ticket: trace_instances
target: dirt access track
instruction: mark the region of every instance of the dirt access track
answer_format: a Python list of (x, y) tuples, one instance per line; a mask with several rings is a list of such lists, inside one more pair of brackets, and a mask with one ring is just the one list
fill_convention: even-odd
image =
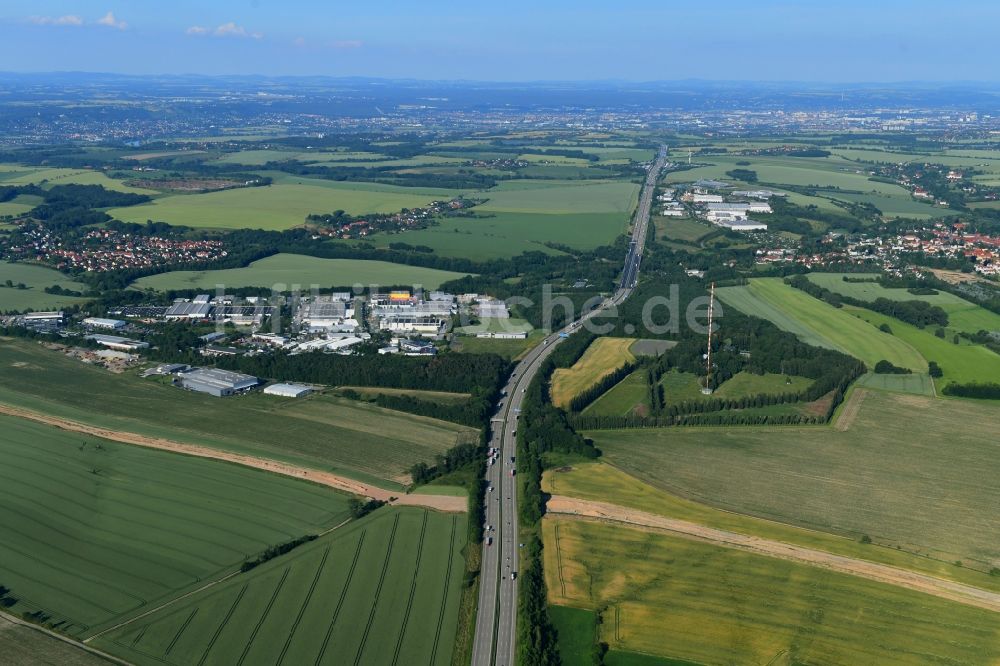
[(0, 404), (0, 414), (26, 419), (62, 429), (122, 443), (233, 463), (282, 475), (306, 480), (349, 493), (401, 505), (418, 506), (449, 512), (465, 512), (467, 508), (466, 497), (417, 494), (405, 494), (388, 490), (339, 475), (264, 458), (132, 433), (107, 429), (7, 405)]
[(818, 567), (912, 590), (968, 605), (1000, 613), (1000, 594), (966, 585), (898, 568), (784, 543), (722, 530), (608, 503), (554, 495), (547, 502), (546, 515), (557, 515), (612, 522), (640, 528), (669, 532), (676, 535), (721, 546)]

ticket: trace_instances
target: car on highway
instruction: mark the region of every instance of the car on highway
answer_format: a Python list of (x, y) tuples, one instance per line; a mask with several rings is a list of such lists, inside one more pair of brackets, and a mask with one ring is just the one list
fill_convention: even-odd
[(516, 580), (517, 574), (517, 572), (511, 572), (511, 580)]

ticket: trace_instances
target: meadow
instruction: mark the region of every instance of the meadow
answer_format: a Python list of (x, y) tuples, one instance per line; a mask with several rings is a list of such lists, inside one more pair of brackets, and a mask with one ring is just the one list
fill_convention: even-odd
[(0, 166), (0, 184), (7, 185), (20, 185), (35, 184), (47, 189), (49, 186), (67, 184), (100, 185), (109, 190), (138, 194), (155, 195), (156, 191), (133, 187), (120, 180), (112, 179), (102, 172), (86, 169), (54, 168), (43, 168), (4, 164)]
[(440, 219), (437, 225), (422, 229), (407, 231), (400, 234), (377, 234), (365, 240), (383, 248), (394, 242), (405, 242), (412, 245), (425, 245), (433, 248), (441, 256), (466, 258), (478, 261), (510, 257), (527, 252), (541, 252), (554, 255), (560, 252), (546, 244), (552, 243), (586, 251), (610, 243), (627, 230), (627, 219), (624, 215), (603, 213), (555, 214), (498, 212), (484, 217), (464, 218), (460, 217)]
[(452, 349), (461, 353), (495, 353), (509, 360), (520, 358), (524, 353), (534, 346), (540, 343), (545, 333), (537, 329), (529, 333), (526, 339), (507, 339), (481, 338), (466, 336), (455, 337), (452, 342)]
[[(947, 328), (972, 334), (982, 330), (993, 331), (1000, 331), (1000, 314), (995, 313), (951, 293), (941, 292), (931, 295), (912, 294), (906, 288), (887, 288), (874, 282), (844, 282), (842, 274), (830, 273), (810, 273), (806, 275), (810, 281), (839, 294), (868, 302), (881, 298), (897, 301), (920, 300), (941, 307), (949, 315), (949, 324)], [(859, 274), (850, 276), (855, 279), (876, 279), (878, 274)]]
[(19, 195), (10, 201), (4, 202), (0, 202), (0, 217), (11, 216), (19, 216), (28, 212), (44, 201), (41, 196), (31, 195)]
[[(664, 403), (668, 406), (690, 401), (699, 401), (714, 398), (734, 398), (762, 394), (780, 394), (800, 391), (808, 387), (812, 380), (801, 377), (772, 374), (757, 375), (745, 372), (738, 373), (724, 383), (710, 396), (702, 394), (698, 376), (671, 370), (661, 377), (660, 383), (664, 388)], [(641, 369), (632, 373), (587, 407), (583, 413), (590, 415), (626, 415), (630, 413), (641, 413), (649, 408), (649, 393), (646, 370)]]
[(413, 208), (427, 205), (432, 201), (452, 198), (457, 192), (364, 183), (332, 181), (282, 175), (275, 175), (275, 182), (270, 186), (241, 188), (197, 194), (178, 194), (161, 197), (147, 204), (108, 210), (109, 214), (118, 219), (129, 222), (143, 223), (147, 220), (162, 221), (175, 225), (224, 229), (253, 228), (283, 230), (304, 224), (307, 215), (342, 210), (350, 214), (399, 212), (402, 208)]
[(650, 405), (649, 389), (646, 369), (640, 369), (631, 373), (583, 410), (584, 415), (597, 415), (620, 416), (632, 414), (642, 414), (648, 412)]
[(210, 589), (205, 590), (98, 638), (94, 644), (137, 664), (359, 664), (451, 664), (464, 565), (460, 553), (466, 535), (465, 517), (411, 508), (384, 509)]
[(551, 379), (551, 392), (553, 404), (566, 409), (572, 399), (595, 384), (602, 378), (624, 364), (635, 361), (634, 356), (629, 349), (634, 340), (626, 338), (599, 337), (593, 341), (579, 360), (571, 368), (557, 368)]
[(715, 507), (855, 538), (867, 534), (877, 543), (949, 561), (962, 560), (968, 565), (987, 570), (1000, 563), (1000, 548), (993, 537), (1000, 524), (994, 508), (1000, 501), (1000, 490), (992, 481), (1000, 471), (1000, 459), (995, 432), (1000, 407), (986, 402), (941, 399), (887, 392), (855, 390), (843, 410), (857, 414), (852, 423), (813, 427), (677, 428), (587, 432), (612, 464), (646, 482), (676, 495)]
[(307, 290), (313, 284), (323, 288), (351, 286), (355, 284), (370, 285), (418, 285), (435, 290), (441, 283), (464, 276), (460, 273), (373, 260), (331, 259), (281, 253), (253, 262), (245, 267), (233, 269), (190, 271), (174, 271), (138, 279), (132, 286), (137, 289), (151, 289), (155, 291), (191, 289), (213, 290), (220, 284), (233, 288), (257, 286), (268, 288), (281, 284), (288, 289), (293, 285), (300, 285)]
[[(39, 310), (56, 309), (82, 302), (84, 298), (49, 294), (44, 292), (45, 288), (57, 285), (63, 288), (82, 292), (86, 291), (85, 285), (71, 280), (56, 270), (36, 265), (0, 261), (0, 312), (13, 310), (20, 311), (28, 309)], [(14, 284), (23, 283), (27, 288), (23, 290), (4, 286), (8, 279)]]
[(436, 455), (460, 442), (477, 440), (476, 430), (448, 422), (384, 409), (365, 403), (319, 394), (293, 400), (255, 393), (222, 399), (180, 389), (130, 373), (116, 375), (30, 342), (0, 339), (0, 402), (102, 427), (266, 457), (353, 477), (395, 490), (409, 481), (408, 469), (418, 461), (431, 463)]
[(930, 328), (922, 329), (894, 318), (857, 307), (845, 306), (843, 309), (846, 313), (877, 327), (884, 324), (890, 327), (894, 336), (918, 351), (926, 360), (937, 362), (943, 373), (942, 377), (934, 380), (939, 388), (952, 381), (960, 383), (996, 381), (1000, 376), (1000, 355), (983, 346), (972, 344), (964, 340), (957, 344), (953, 342), (954, 337), (938, 338)]
[(884, 358), (898, 366), (920, 372), (927, 371), (927, 363), (918, 351), (905, 342), (845, 312), (783, 283), (780, 278), (755, 278), (746, 286), (720, 288), (716, 290), (717, 297), (724, 305), (734, 307), (746, 314), (767, 319), (780, 328), (795, 334), (804, 342), (841, 351), (861, 360), (871, 367)]
[(5, 463), (0, 471), (0, 528), (5, 536), (0, 545), (0, 580), (19, 601), (11, 610), (16, 613), (43, 611), (61, 632), (83, 638), (102, 624), (152, 605), (228, 571), (269, 546), (335, 525), (348, 517), (347, 496), (324, 487), (252, 469), (111, 442), (7, 416), (0, 416), (0, 449)]
[(694, 244), (719, 229), (701, 221), (685, 218), (655, 216), (651, 218), (655, 228), (657, 240), (677, 241)]
[(592, 522), (545, 517), (543, 527), (546, 582), (552, 603), (587, 608), (604, 608), (600, 636), (612, 648), (712, 664), (887, 663), (895, 664), (958, 663), (989, 663), (1000, 658), (1000, 621), (996, 614), (911, 591), (805, 565), (729, 549), (668, 535)]

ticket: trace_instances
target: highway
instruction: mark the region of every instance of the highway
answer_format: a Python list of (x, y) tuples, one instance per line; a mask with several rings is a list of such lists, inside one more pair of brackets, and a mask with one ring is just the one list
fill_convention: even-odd
[(485, 502), (485, 527), (480, 582), (480, 593), (472, 661), (473, 666), (511, 666), (516, 663), (516, 644), (518, 585), (514, 577), (519, 559), (518, 524), (515, 482), (516, 429), (524, 393), (542, 362), (564, 338), (579, 329), (580, 324), (628, 298), (636, 284), (646, 238), (656, 181), (666, 162), (666, 148), (662, 147), (649, 171), (633, 219), (632, 237), (619, 283), (614, 294), (600, 305), (569, 324), (560, 331), (551, 333), (519, 362), (504, 388), (493, 423), (493, 436), (488, 446), (500, 449), (495, 462), (487, 467)]

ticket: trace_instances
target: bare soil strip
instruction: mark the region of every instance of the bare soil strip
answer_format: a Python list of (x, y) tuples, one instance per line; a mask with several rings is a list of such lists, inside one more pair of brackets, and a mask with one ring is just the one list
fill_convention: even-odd
[(835, 427), (837, 430), (843, 432), (848, 430), (853, 424), (856, 419), (864, 400), (868, 393), (865, 389), (858, 388), (854, 390), (850, 397), (844, 406), (836, 422)]
[(6, 612), (0, 611), (0, 617), (4, 621), (8, 622), (12, 625), (24, 627), (44, 634), (54, 639), (70, 645), (75, 648), (82, 650), (110, 663), (117, 664), (124, 666), (130, 666), (130, 662), (118, 658), (110, 654), (97, 649), (57, 632), (36, 624), (25, 621), (13, 615)]
[(608, 503), (585, 500), (555, 495), (548, 500), (546, 513), (620, 523), (641, 528), (665, 531), (688, 538), (730, 548), (818, 567), (916, 591), (964, 604), (1000, 613), (1000, 594), (966, 585), (898, 568), (779, 542), (717, 529)]
[(353, 494), (389, 502), (430, 508), (442, 511), (463, 512), (467, 510), (466, 500), (462, 497), (445, 497), (417, 494), (411, 495), (395, 492), (331, 473), (297, 466), (279, 461), (159, 438), (145, 436), (139, 434), (102, 428), (7, 405), (0, 404), (0, 413), (41, 423), (68, 431), (77, 432), (118, 442), (193, 456), (228, 462), (287, 476), (306, 480)]

